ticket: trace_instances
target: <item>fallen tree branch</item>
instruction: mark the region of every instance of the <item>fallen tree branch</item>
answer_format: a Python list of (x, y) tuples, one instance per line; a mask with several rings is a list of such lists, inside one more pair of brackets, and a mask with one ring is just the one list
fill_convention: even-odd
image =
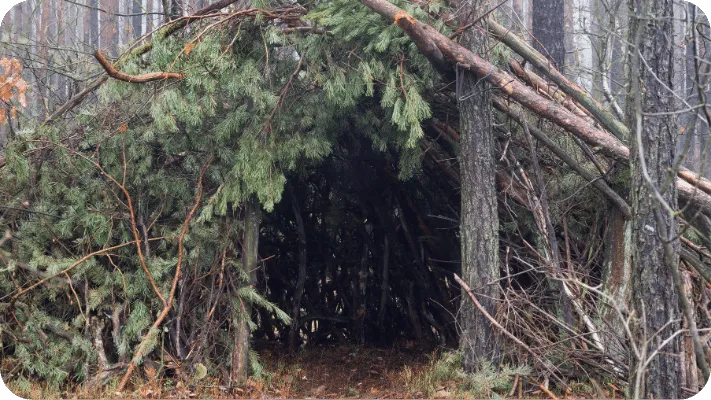
[[(431, 26), (420, 22), (403, 10), (385, 0), (358, 0), (363, 4), (382, 16), (391, 20), (409, 35), (420, 51), (426, 54), (442, 54), (451, 62), (474, 73), (478, 77), (486, 80), (512, 99), (533, 113), (551, 121), (590, 145), (599, 148), (602, 153), (625, 164), (629, 163), (630, 151), (626, 145), (610, 133), (594, 126), (554, 101), (543, 97), (533, 89), (524, 84), (514, 77), (445, 36)], [(706, 214), (711, 215), (711, 195), (702, 191), (682, 178), (677, 178), (677, 187), (680, 199), (694, 204)], [(607, 110), (587, 104), (593, 99), (578, 86), (570, 86), (566, 93), (575, 99), (598, 119), (608, 116), (612, 118), (605, 123), (622, 133), (630, 131), (612, 116)], [(551, 74), (564, 78), (557, 70), (548, 69)], [(513, 33), (507, 31), (503, 27), (506, 33), (505, 37), (514, 37)], [(563, 88), (567, 80), (560, 80), (559, 87)], [(701, 177), (697, 182), (704, 182)]]
[(693, 185), (704, 191), (706, 193), (711, 194), (711, 181), (702, 177), (697, 173), (683, 167), (678, 171), (677, 175), (692, 185)]
[[(704, 214), (711, 216), (711, 195), (699, 189), (685, 180), (677, 177), (676, 182), (678, 192), (680, 200), (693, 204), (699, 208)], [(679, 206), (683, 207), (686, 205), (681, 205)]]
[(43, 124), (49, 124), (71, 110), (80, 104), (84, 99), (88, 95), (108, 80), (108, 75), (104, 75), (96, 79), (85, 88), (74, 96), (48, 117), (45, 120)]
[(711, 267), (709, 267), (705, 264), (689, 250), (683, 247), (679, 247), (679, 255), (686, 263), (692, 267), (711, 285)]
[(99, 63), (104, 69), (108, 76), (118, 80), (133, 83), (146, 83), (158, 80), (175, 79), (182, 79), (186, 76), (182, 73), (168, 72), (155, 72), (138, 75), (130, 75), (116, 69), (114, 65), (110, 63), (98, 49), (94, 52), (94, 56)]
[(542, 391), (549, 396), (551, 400), (559, 400), (558, 397), (557, 397), (545, 386), (536, 382), (529, 377), (528, 379), (536, 386)]
[[(587, 170), (579, 164), (562, 149), (555, 144), (548, 136), (535, 126), (529, 126), (528, 129), (533, 136), (542, 143), (580, 176), (589, 182), (610, 200), (623, 214), (628, 220), (631, 216), (631, 208), (624, 199), (611, 188), (607, 184), (600, 176), (596, 176)], [(521, 125), (524, 121), (515, 113), (500, 99), (493, 97), (493, 106), (504, 113)]]
[(528, 71), (517, 61), (512, 59), (508, 61), (508, 66), (515, 75), (540, 93), (562, 105), (579, 117), (584, 119), (589, 122), (593, 122), (591, 117), (582, 106), (580, 106), (571, 98), (563, 93), (557, 85), (547, 81), (532, 71)]
[(486, 80), (501, 91), (532, 112), (559, 125), (593, 146), (600, 147), (601, 151), (611, 158), (625, 162), (629, 157), (629, 149), (618, 139), (577, 116), (556, 102), (544, 98), (534, 90), (506, 72), (462, 46), (454, 42), (431, 26), (421, 22), (386, 0), (358, 0), (363, 4), (382, 16), (392, 21), (409, 35), (420, 51), (426, 54), (433, 54), (432, 45), (451, 62), (474, 73), (478, 77)]
[[(624, 140), (630, 136), (630, 130), (621, 122), (606, 108), (575, 83), (569, 80), (549, 63), (545, 56), (544, 56), (515, 34), (489, 17), (487, 26), (491, 34), (519, 55), (529, 62), (548, 78), (564, 93), (572, 98), (585, 110), (594, 116), (602, 125), (606, 129), (619, 139)], [(711, 194), (711, 182), (694, 172), (682, 167), (676, 174), (692, 185), (697, 186), (705, 192)], [(518, 71), (513, 64), (511, 69), (519, 75), (522, 71)], [(684, 196), (688, 196), (692, 193), (685, 188)], [(535, 74), (528, 72), (531, 78), (535, 79)], [(538, 80), (538, 85), (542, 84)], [(577, 112), (572, 111), (579, 116)]]
[(546, 58), (527, 43), (508, 29), (499, 24), (489, 17), (487, 25), (489, 31), (497, 39), (505, 44), (529, 62), (554, 83), (566, 94), (572, 97), (601, 122), (603, 126), (619, 139), (623, 140), (629, 137), (629, 129), (601, 104), (594, 99), (583, 89), (573, 82), (567, 79), (565, 76), (552, 66)]

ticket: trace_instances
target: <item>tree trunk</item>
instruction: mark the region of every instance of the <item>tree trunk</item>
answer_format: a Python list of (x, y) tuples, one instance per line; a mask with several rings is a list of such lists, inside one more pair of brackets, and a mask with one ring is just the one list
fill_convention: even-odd
[(184, 10), (184, 5), (182, 0), (170, 0), (170, 4), (171, 10), (170, 9), (171, 16), (171, 20), (174, 20), (179, 18), (183, 16)]
[(567, 77), (573, 81), (580, 83), (581, 77), (585, 75), (587, 71), (581, 69), (580, 57), (586, 46), (578, 41), (583, 36), (578, 33), (585, 30), (578, 23), (581, 19), (580, 13), (588, 13), (584, 18), (589, 19), (589, 5), (587, 0), (564, 0), (563, 30), (564, 56), (564, 63), (563, 68)]
[(383, 258), (381, 281), (380, 285), (381, 293), (379, 305), (378, 320), (378, 326), (381, 330), (381, 335), (385, 335), (384, 321), (388, 300), (388, 293), (390, 288), (388, 283), (389, 277), (389, 267), (390, 249), (389, 245), (388, 232), (385, 232), (383, 239), (383, 251), (382, 260)]
[[(700, 381), (698, 371), (698, 365), (695, 356), (694, 342), (690, 335), (685, 334), (683, 340), (683, 350), (681, 353), (683, 362), (681, 363), (682, 375), (683, 376), (681, 384), (695, 392), (701, 389), (703, 385), (699, 385)], [(689, 303), (694, 304), (693, 294), (694, 290), (692, 279), (688, 270), (684, 270), (681, 274), (685, 294)], [(688, 329), (690, 327), (686, 326), (684, 327)]]
[(532, 14), (533, 24), (532, 28), (534, 48), (546, 56), (555, 68), (564, 73), (565, 58), (566, 54), (565, 41), (565, 0), (533, 0)]
[[(467, 71), (462, 75), (461, 90), (458, 94), (461, 139), (461, 223), (460, 227), (462, 264), (462, 278), (467, 284), (475, 289), (484, 309), (491, 315), (495, 315), (499, 292), (497, 284), (487, 285), (488, 282), (497, 282), (500, 277), (498, 254), (499, 242), (497, 204), (495, 181), (496, 170), (493, 153), (493, 136), (491, 130), (491, 100), (489, 83)], [(497, 367), (500, 352), (489, 320), (467, 302), (462, 302), (460, 347), (464, 353), (465, 370), (472, 371), (479, 367), (480, 362), (486, 361)], [(485, 59), (490, 46), (487, 34), (473, 27), (462, 35), (462, 45)], [(456, 0), (454, 4), (460, 7), (460, 26), (472, 21), (486, 11), (486, 2), (480, 0), (472, 1)]]
[(303, 296), (306, 277), (307, 257), (307, 243), (304, 223), (297, 197), (292, 186), (288, 186), (287, 189), (292, 201), (292, 208), (296, 222), (298, 235), (299, 249), (299, 262), (297, 282), (295, 289), (291, 314), (292, 321), (289, 332), (288, 345), (290, 351), (294, 351), (296, 347), (296, 340), (299, 332), (300, 324), (301, 301)]
[(100, 12), (100, 26), (99, 28), (100, 42), (106, 50), (106, 52), (112, 56), (117, 56), (118, 50), (116, 46), (117, 36), (116, 16), (115, 15), (118, 11), (118, 4), (117, 0), (110, 0), (112, 1), (99, 2), (100, 6), (107, 12)]
[[(680, 327), (681, 314), (678, 306), (677, 293), (668, 263), (678, 263), (678, 240), (671, 241), (673, 260), (665, 260), (665, 239), (677, 237), (677, 220), (664, 210), (650, 188), (650, 184), (659, 190), (664, 201), (673, 209), (677, 209), (677, 191), (674, 178), (668, 172), (672, 170), (676, 148), (676, 137), (678, 130), (673, 118), (666, 116), (642, 116), (642, 113), (672, 112), (678, 109), (674, 95), (663, 85), (673, 88), (673, 0), (630, 0), (630, 9), (634, 10), (630, 23), (631, 41), (637, 50), (632, 57), (628, 114), (633, 140), (631, 163), (632, 243), (631, 255), (632, 277), (632, 299), (640, 325), (632, 340), (637, 341), (643, 360), (633, 360), (631, 371), (634, 394), (646, 398), (680, 398), (680, 373), (678, 355), (680, 348), (680, 336), (670, 340), (652, 360), (645, 371), (637, 367)], [(648, 341), (648, 346), (642, 342), (645, 337)]]
[(94, 49), (98, 49), (100, 45), (99, 36), (100, 36), (99, 23), (99, 13), (98, 9), (99, 5), (99, 0), (89, 0), (89, 5), (91, 8), (89, 11), (90, 16), (89, 21), (89, 40), (90, 46)]
[(364, 235), (364, 240), (360, 266), (357, 277), (357, 284), (355, 296), (354, 307), (355, 312), (353, 322), (354, 328), (355, 328), (353, 333), (354, 339), (358, 345), (364, 345), (366, 341), (365, 326), (367, 310), (366, 296), (369, 254), (368, 236)]
[[(250, 334), (249, 321), (251, 314), (251, 305), (243, 299), (239, 299), (242, 310), (235, 310), (234, 320), (234, 344), (230, 376), (230, 385), (242, 382), (246, 379), (249, 368), (249, 342)], [(253, 286), (256, 281), (256, 271), (258, 264), (258, 251), (259, 233), (261, 218), (261, 206), (255, 196), (245, 202), (244, 227), (244, 237), (242, 243), (242, 266), (244, 274), (249, 277), (245, 285)]]
[(141, 12), (142, 12), (141, 8), (141, 4), (140, 0), (132, 0), (132, 13), (134, 14), (132, 18), (132, 22), (133, 38), (136, 39), (142, 36), (143, 32), (142, 19)]

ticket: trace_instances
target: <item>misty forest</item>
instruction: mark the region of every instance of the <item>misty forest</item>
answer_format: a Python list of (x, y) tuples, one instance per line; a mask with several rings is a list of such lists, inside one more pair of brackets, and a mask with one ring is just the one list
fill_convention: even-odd
[(711, 110), (711, 25), (696, 5), (675, 0), (25, 0), (5, 14), (0, 30), (0, 373), (7, 387), (24, 398), (619, 398), (689, 398), (708, 382), (711, 359)]

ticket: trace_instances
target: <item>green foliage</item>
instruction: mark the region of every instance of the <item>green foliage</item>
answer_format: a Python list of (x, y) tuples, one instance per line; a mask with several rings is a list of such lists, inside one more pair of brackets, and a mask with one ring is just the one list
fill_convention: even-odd
[(465, 372), (463, 366), (463, 354), (459, 351), (447, 352), (433, 358), (429, 366), (425, 370), (415, 374), (408, 370), (403, 374), (403, 378), (413, 391), (419, 391), (430, 397), (434, 396), (438, 390), (444, 390), (454, 397), (491, 398), (497, 396), (497, 392), (501, 393), (510, 390), (515, 375), (523, 376), (531, 374), (531, 370), (525, 366), (512, 367), (507, 365), (501, 366), (498, 370), (488, 362), (484, 362), (477, 368), (476, 372), (470, 373)]
[(259, 355), (255, 351), (251, 350), (249, 352), (249, 359), (250, 369), (252, 376), (256, 379), (262, 379), (265, 373), (264, 368), (259, 359)]
[[(18, 311), (18, 320), (23, 323), (26, 328), (23, 333), (28, 340), (14, 343), (15, 356), (21, 368), (26, 375), (38, 375), (43, 377), (49, 384), (58, 386), (73, 374), (73, 378), (82, 379), (86, 377), (86, 371), (77, 359), (83, 359), (89, 362), (95, 361), (95, 354), (92, 344), (66, 323), (62, 322), (39, 309), (23, 309), (23, 313)], [(59, 337), (53, 341), (52, 333)]]
[(263, 308), (272, 313), (274, 313), (277, 319), (285, 324), (291, 324), (291, 319), (286, 313), (257, 293), (257, 292), (253, 287), (245, 286), (238, 290), (237, 294), (240, 299), (247, 302), (252, 305)]
[(203, 364), (198, 362), (195, 366), (195, 374), (194, 379), (196, 382), (201, 380), (205, 378), (207, 376), (208, 372), (207, 367)]
[[(113, 80), (102, 86), (97, 104), (84, 104), (73, 121), (40, 127), (26, 125), (5, 151), (6, 167), (0, 170), (0, 194), (5, 205), (37, 213), (4, 213), (17, 238), (0, 249), (6, 264), (0, 271), (0, 293), (16, 292), (15, 281), (25, 288), (41, 277), (59, 273), (87, 254), (113, 246), (126, 245), (88, 259), (21, 297), (15, 314), (24, 327), (19, 330), (8, 314), (3, 317), (3, 344), (11, 333), (15, 337), (13, 357), (20, 361), (19, 380), (37, 376), (55, 384), (85, 380), (96, 368), (97, 355), (87, 317), (105, 318), (105, 336), (114, 335), (111, 317), (116, 314), (121, 323), (117, 338), (105, 340), (110, 363), (132, 357), (137, 344), (149, 336), (147, 356), (167, 340), (164, 330), (149, 330), (163, 306), (150, 283), (151, 278), (164, 298), (169, 294), (178, 258), (178, 239), (188, 211), (195, 202), (200, 171), (205, 167), (203, 199), (184, 239), (183, 273), (187, 280), (210, 275), (225, 253), (230, 274), (242, 275), (238, 243), (242, 233), (240, 217), (242, 203), (254, 194), (268, 212), (281, 200), (287, 175), (328, 158), (342, 140), (368, 138), (375, 150), (399, 153), (399, 175), (405, 180), (420, 169), (421, 151), (417, 144), (423, 133), (421, 123), (432, 115), (428, 93), (438, 79), (431, 66), (402, 31), (362, 6), (346, 0), (308, 2), (309, 14), (303, 19), (334, 34), (286, 35), (271, 22), (257, 18), (209, 26), (212, 20), (197, 22), (188, 30), (172, 36), (155, 34), (151, 53), (129, 59), (120, 68), (130, 74), (161, 70), (184, 72), (186, 79), (138, 85)], [(220, 312), (240, 312), (239, 301), (268, 310), (282, 324), (291, 323), (288, 315), (249, 286), (237, 288)], [(426, 19), (426, 12), (410, 2), (396, 2), (417, 18)], [(215, 340), (228, 343), (227, 332), (217, 329)], [(253, 373), (261, 373), (255, 357), (251, 355)], [(142, 242), (134, 243), (134, 225)], [(137, 245), (142, 247), (144, 261), (139, 258)], [(440, 3), (432, 3), (429, 10), (436, 11)], [(436, 27), (448, 33), (442, 23)]]
[(530, 368), (523, 366), (514, 367), (508, 366), (504, 366), (498, 371), (489, 363), (483, 363), (477, 372), (470, 375), (468, 382), (470, 392), (474, 397), (491, 396), (495, 395), (495, 391), (506, 393), (512, 388), (513, 381), (515, 376), (524, 376), (532, 374)]

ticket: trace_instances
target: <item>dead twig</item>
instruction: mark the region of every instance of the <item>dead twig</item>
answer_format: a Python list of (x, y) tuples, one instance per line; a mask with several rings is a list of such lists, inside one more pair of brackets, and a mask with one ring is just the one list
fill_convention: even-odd
[(534, 352), (531, 348), (501, 325), (496, 319), (491, 316), (476, 298), (467, 284), (455, 273), (453, 275), (455, 280), (466, 292), (478, 310), (490, 321), (491, 325), (495, 327), (530, 354), (531, 354), (536, 361), (553, 376), (555, 380), (561, 384), (563, 388), (567, 390), (568, 386), (555, 372), (551, 367)]

